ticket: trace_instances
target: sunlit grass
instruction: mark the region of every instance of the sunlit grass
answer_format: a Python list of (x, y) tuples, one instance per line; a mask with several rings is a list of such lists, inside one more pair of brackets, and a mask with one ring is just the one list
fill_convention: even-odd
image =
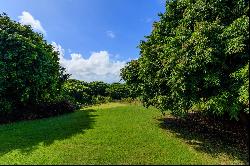
[(141, 106), (116, 103), (110, 103), (101, 105), (85, 108), (74, 113), (58, 117), (33, 121), (21, 122), (0, 126), (0, 164), (242, 164), (241, 162), (226, 155), (213, 157), (204, 152), (196, 150), (184, 141), (173, 134), (159, 127), (160, 121), (156, 120), (162, 116), (160, 112), (153, 108), (147, 109)]

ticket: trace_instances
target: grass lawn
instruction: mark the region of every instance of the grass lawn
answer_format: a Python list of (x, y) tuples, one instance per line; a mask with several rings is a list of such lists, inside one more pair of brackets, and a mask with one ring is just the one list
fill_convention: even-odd
[(0, 164), (245, 164), (240, 158), (223, 153), (212, 155), (201, 150), (198, 150), (174, 133), (159, 127), (160, 123), (157, 119), (161, 118), (161, 114), (158, 110), (151, 108), (147, 109), (141, 106), (135, 105), (116, 103), (110, 103), (97, 106), (89, 107), (70, 114), (52, 118), (22, 122), (0, 126)]

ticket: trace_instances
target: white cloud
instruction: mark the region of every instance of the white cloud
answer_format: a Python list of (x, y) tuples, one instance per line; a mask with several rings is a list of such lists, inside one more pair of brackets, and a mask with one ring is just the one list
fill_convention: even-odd
[(93, 52), (88, 59), (83, 58), (81, 54), (76, 53), (72, 53), (70, 59), (66, 59), (64, 56), (64, 50), (60, 45), (55, 43), (56, 42), (52, 42), (53, 47), (54, 46), (55, 50), (59, 51), (60, 55), (60, 64), (64, 67), (65, 67), (67, 72), (73, 75), (70, 77), (72, 78), (89, 82), (94, 81), (103, 81), (109, 83), (116, 82), (120, 81), (120, 69), (125, 66), (126, 62), (124, 61), (113, 61), (110, 59), (110, 55), (107, 51)]
[(62, 60), (64, 55), (65, 51), (61, 46), (62, 45), (57, 44), (54, 42), (52, 42), (52, 46), (54, 47), (54, 50), (59, 52), (59, 54), (60, 62)]
[(34, 30), (42, 32), (44, 34), (46, 34), (46, 32), (42, 26), (39, 20), (34, 19), (34, 18), (29, 12), (25, 11), (23, 11), (21, 16), (18, 16), (19, 20), (20, 23), (24, 25), (30, 25)]
[(106, 35), (111, 38), (115, 38), (116, 36), (113, 31), (106, 31)]

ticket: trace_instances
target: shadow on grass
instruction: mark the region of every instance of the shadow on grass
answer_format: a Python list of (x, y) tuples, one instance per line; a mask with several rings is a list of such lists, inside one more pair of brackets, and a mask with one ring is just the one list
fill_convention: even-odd
[(86, 130), (91, 129), (95, 120), (96, 115), (90, 114), (96, 110), (88, 109), (84, 110), (78, 111), (69, 114), (51, 118), (30, 121), (26, 121), (10, 124), (0, 126), (0, 156), (5, 154), (14, 150), (18, 150), (24, 153), (28, 153), (34, 150), (41, 144), (45, 146), (49, 146), (55, 141), (64, 140), (78, 134), (83, 134)]
[(209, 154), (215, 157), (222, 154), (226, 154), (235, 158), (241, 161), (245, 164), (249, 164), (249, 159), (248, 142), (247, 133), (246, 129), (241, 129), (241, 131), (237, 131), (237, 133), (223, 130), (216, 128), (216, 124), (211, 123), (205, 124), (201, 121), (193, 121), (182, 119), (175, 118), (170, 115), (162, 119), (158, 119), (160, 122), (160, 127), (169, 131), (175, 134), (179, 138), (183, 139), (187, 143), (193, 147), (198, 151), (201, 151)]

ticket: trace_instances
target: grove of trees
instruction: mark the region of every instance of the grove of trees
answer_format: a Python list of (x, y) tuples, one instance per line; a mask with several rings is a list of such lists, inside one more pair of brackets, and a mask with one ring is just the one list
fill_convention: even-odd
[(172, 0), (166, 2), (166, 12), (160, 15), (160, 21), (154, 22), (152, 33), (139, 43), (140, 55), (139, 60), (131, 60), (121, 71), (121, 77), (127, 84), (116, 83), (108, 84), (98, 81), (89, 83), (82, 81), (71, 79), (59, 63), (59, 53), (49, 44), (44, 39), (42, 34), (34, 32), (30, 26), (24, 25), (12, 20), (4, 13), (0, 15), (0, 117), (17, 116), (22, 115), (24, 110), (30, 110), (29, 113), (54, 114), (73, 111), (76, 106), (94, 104), (114, 100), (120, 100), (126, 98), (141, 98), (145, 106), (153, 105), (163, 111), (169, 110), (176, 115), (183, 115), (191, 110), (201, 110), (216, 115), (226, 115), (237, 120), (241, 114), (249, 115), (249, 109), (249, 28), (249, 0), (243, 0)]
[(65, 69), (60, 66), (59, 61), (59, 52), (55, 51), (52, 45), (47, 43), (42, 34), (34, 32), (30, 26), (24, 25), (10, 19), (4, 12), (3, 14), (0, 14), (0, 122), (7, 122), (22, 119), (32, 119), (51, 116), (74, 111), (80, 106), (100, 103), (115, 100), (120, 100), (124, 98), (130, 97), (130, 91), (126, 85), (118, 83), (108, 84), (100, 81), (88, 83), (83, 81), (69, 79), (70, 75), (65, 73)]
[(121, 75), (128, 86), (136, 91), (141, 95), (143, 102), (146, 106), (152, 105), (164, 111), (169, 110), (176, 115), (183, 115), (191, 110), (202, 110), (215, 115), (226, 115), (237, 120), (240, 114), (249, 114), (249, 28), (249, 0), (243, 0), (171, 0), (166, 2), (166, 10), (164, 14), (159, 14), (160, 18), (159, 22), (154, 22), (152, 33), (144, 40), (139, 44), (140, 52), (140, 56), (138, 60), (134, 60), (128, 63), (126, 67), (121, 70)]
[(134, 99), (136, 98), (133, 93), (126, 84), (118, 83), (113, 83), (111, 84), (105, 83), (101, 81), (96, 81), (88, 83), (87, 82), (73, 79), (69, 79), (64, 83), (63, 88), (63, 96), (73, 103), (77, 104), (79, 106), (84, 106), (93, 104), (97, 104), (116, 100), (120, 100), (129, 98)]

